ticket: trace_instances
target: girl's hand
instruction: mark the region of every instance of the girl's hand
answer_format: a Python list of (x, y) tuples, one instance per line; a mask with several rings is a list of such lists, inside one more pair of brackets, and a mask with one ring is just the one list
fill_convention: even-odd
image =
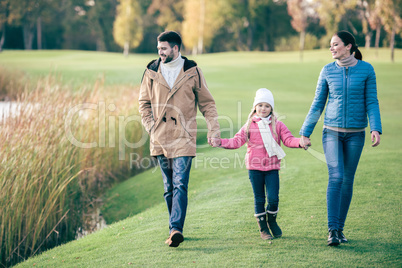
[(300, 146), (306, 150), (307, 150), (310, 145), (311, 147), (311, 142), (309, 138), (304, 136), (301, 136), (299, 144), (300, 144)]
[(375, 147), (379, 145), (380, 143), (380, 135), (378, 131), (372, 131), (371, 134), (371, 138), (373, 145), (372, 143), (372, 147)]
[(208, 138), (208, 142), (210, 146), (215, 147), (219, 147), (221, 144), (221, 139), (219, 138)]

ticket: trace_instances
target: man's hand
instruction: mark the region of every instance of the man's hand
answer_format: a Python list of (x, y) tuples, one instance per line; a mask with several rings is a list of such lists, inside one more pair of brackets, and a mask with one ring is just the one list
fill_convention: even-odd
[(210, 146), (215, 147), (219, 147), (221, 144), (221, 139), (219, 138), (208, 138), (208, 142)]

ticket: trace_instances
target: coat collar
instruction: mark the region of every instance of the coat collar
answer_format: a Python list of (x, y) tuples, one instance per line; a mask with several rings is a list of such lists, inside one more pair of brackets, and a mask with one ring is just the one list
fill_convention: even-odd
[[(161, 60), (159, 57), (159, 59), (151, 61), (147, 66), (146, 70), (144, 72), (144, 76), (147, 71), (151, 79), (158, 79), (159, 76), (159, 83), (161, 84), (170, 90), (170, 88), (160, 72), (158, 72), (160, 65)], [(174, 86), (175, 88), (177, 80), (178, 82), (182, 81), (183, 76), (185, 75), (187, 71), (194, 67), (198, 67), (195, 61), (190, 60), (183, 56), (181, 57), (185, 60), (183, 68), (180, 72), (176, 82)], [(198, 73), (199, 79), (200, 87), (201, 89), (201, 78), (198, 70), (196, 68), (194, 72)], [(188, 75), (185, 76), (189, 77)]]
[[(257, 116), (253, 116), (252, 118), (252, 122), (255, 123), (257, 123), (262, 120), (261, 118)], [(271, 121), (272, 119), (274, 117), (271, 117)]]
[(256, 123), (262, 120), (261, 118), (253, 116), (252, 121), (254, 123)]
[[(195, 61), (187, 59), (187, 58), (183, 56), (181, 57), (185, 60), (183, 68), (184, 72), (185, 72), (189, 69), (193, 67), (197, 66), (197, 64)], [(153, 71), (157, 72), (159, 68), (160, 62), (161, 64), (161, 59), (159, 58), (156, 60), (154, 60), (150, 62), (147, 66), (147, 69), (153, 70)]]

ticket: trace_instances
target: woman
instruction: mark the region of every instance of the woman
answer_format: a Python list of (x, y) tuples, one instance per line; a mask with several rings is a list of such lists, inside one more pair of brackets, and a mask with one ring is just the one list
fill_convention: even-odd
[(373, 67), (369, 63), (362, 61), (362, 55), (357, 46), (355, 39), (352, 34), (346, 31), (340, 31), (333, 35), (330, 45), (332, 56), (336, 61), (326, 65), (321, 71), (318, 81), (314, 99), (307, 116), (300, 131), (303, 146), (309, 144), (309, 139), (328, 99), (325, 115), (322, 140), (328, 169), (329, 179), (327, 193), (328, 231), (328, 246), (335, 246), (348, 241), (343, 233), (344, 225), (352, 197), (354, 177), (365, 140), (365, 128), (369, 120), (371, 132), (372, 147), (379, 145), (382, 131), (379, 106), (377, 96), (376, 76)]

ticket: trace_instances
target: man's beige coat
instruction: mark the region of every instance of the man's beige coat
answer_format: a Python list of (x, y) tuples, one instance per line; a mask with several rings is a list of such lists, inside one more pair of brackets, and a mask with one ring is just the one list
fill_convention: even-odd
[(184, 67), (180, 72), (172, 88), (169, 87), (160, 70), (160, 59), (149, 63), (143, 77), (140, 90), (139, 99), (139, 109), (144, 127), (150, 136), (150, 152), (152, 156), (164, 155), (168, 158), (172, 158), (184, 156), (196, 156), (196, 148), (197, 124), (196, 122), (197, 106), (206, 119), (208, 130), (208, 137), (220, 137), (219, 124), (217, 120), (218, 116), (214, 100), (208, 88), (204, 77), (201, 71), (195, 62), (183, 57), (185, 60)]

